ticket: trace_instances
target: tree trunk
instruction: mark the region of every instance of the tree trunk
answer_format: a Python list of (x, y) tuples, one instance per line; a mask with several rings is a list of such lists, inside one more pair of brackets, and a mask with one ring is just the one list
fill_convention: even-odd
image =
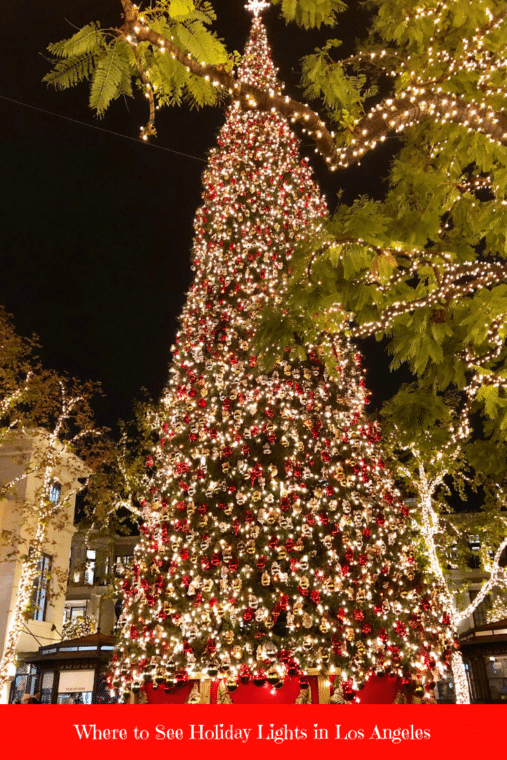
[(468, 685), (468, 681), (462, 655), (460, 651), (457, 651), (452, 654), (451, 662), (455, 688), (456, 700), (456, 704), (470, 704), (470, 694)]

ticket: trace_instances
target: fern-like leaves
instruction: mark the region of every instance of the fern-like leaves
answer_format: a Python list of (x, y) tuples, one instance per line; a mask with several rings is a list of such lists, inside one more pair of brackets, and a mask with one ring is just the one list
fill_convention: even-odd
[(99, 22), (92, 22), (81, 29), (69, 39), (55, 43), (51, 43), (48, 47), (49, 52), (59, 58), (67, 58), (80, 57), (87, 54), (98, 54), (105, 46), (104, 32), (100, 28)]
[(187, 52), (199, 63), (204, 62), (211, 65), (218, 65), (227, 63), (228, 59), (228, 54), (222, 42), (218, 39), (214, 33), (210, 33), (200, 22), (195, 22), (187, 25), (181, 24), (176, 25), (173, 31), (174, 38), (179, 47)]
[(50, 44), (48, 49), (52, 55), (57, 56), (52, 60), (53, 68), (42, 80), (59, 90), (67, 89), (74, 86), (80, 82), (90, 78), (94, 70), (97, 60), (106, 49), (107, 45), (104, 34), (97, 22), (92, 22), (81, 29), (69, 39)]
[(67, 89), (90, 77), (95, 67), (97, 55), (90, 53), (56, 62), (52, 71), (43, 77), (43, 81), (59, 90)]
[(130, 58), (127, 45), (123, 40), (119, 39), (109, 46), (103, 55), (101, 55), (92, 74), (89, 103), (91, 108), (95, 111), (97, 116), (102, 116), (112, 101), (123, 94), (131, 95), (131, 77), (133, 73), (130, 63)]

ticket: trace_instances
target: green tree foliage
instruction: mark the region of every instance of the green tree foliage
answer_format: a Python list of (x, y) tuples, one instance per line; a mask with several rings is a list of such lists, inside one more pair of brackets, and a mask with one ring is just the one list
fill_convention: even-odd
[(281, 6), (281, 10), (284, 16), (287, 21), (292, 21), (306, 28), (319, 27), (322, 25), (333, 26), (336, 22), (338, 13), (346, 8), (346, 3), (341, 0), (273, 0), (273, 4)]
[(303, 343), (318, 345), (324, 335), (343, 329), (356, 338), (374, 335), (388, 347), (394, 369), (404, 365), (414, 376), (415, 385), (401, 390), (384, 411), (407, 432), (432, 431), (444, 441), (453, 438), (452, 414), (474, 420), (460, 443), (460, 462), (483, 480), (488, 495), (506, 478), (504, 445), (507, 426), (506, 365), (507, 263), (507, 146), (506, 87), (507, 1), (491, 0), (413, 3), (409, 0), (367, 0), (371, 22), (353, 55), (340, 58), (340, 41), (335, 35), (339, 11), (356, 4), (332, 0), (272, 0), (288, 22), (330, 29), (328, 42), (302, 60), (303, 86), (316, 111), (286, 97), (263, 98), (250, 87), (237, 84), (230, 56), (209, 26), (216, 19), (211, 4), (202, 0), (159, 0), (141, 11), (128, 0), (117, 0), (125, 22), (115, 30), (104, 30), (92, 23), (65, 42), (50, 46), (56, 64), (46, 81), (58, 87), (67, 87), (86, 77), (91, 80), (91, 105), (100, 115), (117, 95), (133, 92), (132, 81), (151, 99), (150, 121), (145, 136), (152, 132), (155, 107), (187, 100), (194, 105), (218, 102), (222, 93), (234, 92), (244, 108), (276, 109), (304, 125), (331, 167), (347, 175), (348, 167), (380, 151), (386, 138), (397, 146), (381, 201), (359, 196), (351, 205), (341, 203), (322, 234), (297, 248), (289, 293), (282, 312), (268, 314), (259, 335), (260, 345), (271, 345), (266, 367), (291, 344), (303, 359)]
[(217, 103), (218, 91), (202, 78), (191, 74), (182, 62), (147, 42), (136, 44), (136, 30), (148, 24), (153, 33), (162, 36), (198, 63), (205, 62), (213, 66), (227, 64), (229, 58), (221, 41), (207, 27), (216, 18), (210, 3), (204, 1), (176, 0), (163, 0), (145, 11), (129, 34), (102, 28), (97, 21), (82, 28), (69, 39), (49, 45), (48, 49), (53, 57), (53, 69), (43, 80), (58, 89), (67, 89), (84, 80), (90, 80), (90, 106), (98, 116), (102, 116), (113, 100), (121, 96), (133, 96), (134, 85), (151, 97), (156, 97), (157, 105), (178, 104), (184, 100), (195, 106), (210, 105)]

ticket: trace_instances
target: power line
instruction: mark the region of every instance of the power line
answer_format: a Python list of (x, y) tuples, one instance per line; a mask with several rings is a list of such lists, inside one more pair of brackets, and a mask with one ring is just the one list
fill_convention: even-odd
[(0, 99), (58, 118), (92, 129), (100, 131), (104, 133), (132, 141), (139, 145), (147, 146), (158, 150), (162, 150), (168, 152), (181, 156), (190, 158), (199, 161), (203, 163), (207, 163), (205, 159), (178, 151), (152, 143), (144, 142), (130, 136), (119, 133), (99, 127), (95, 125), (89, 124), (76, 119), (52, 112), (42, 108), (13, 99), (0, 94)]

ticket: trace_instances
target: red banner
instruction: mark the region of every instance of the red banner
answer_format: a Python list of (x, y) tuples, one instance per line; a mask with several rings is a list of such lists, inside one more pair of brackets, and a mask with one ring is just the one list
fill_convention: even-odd
[(86, 760), (117, 756), (125, 760), (138, 760), (139, 756), (158, 757), (175, 757), (181, 751), (202, 757), (219, 756), (221, 760), (256, 759), (260, 757), (293, 758), (295, 753), (322, 752), (327, 756), (350, 758), (429, 759), (461, 760), (465, 757), (502, 757), (505, 751), (503, 724), (507, 714), (504, 706), (380, 705), (278, 705), (262, 706), (143, 705), (78, 706), (13, 705), (0, 707), (0, 719), (2, 730), (2, 756), (10, 757), (30, 752), (40, 760)]

